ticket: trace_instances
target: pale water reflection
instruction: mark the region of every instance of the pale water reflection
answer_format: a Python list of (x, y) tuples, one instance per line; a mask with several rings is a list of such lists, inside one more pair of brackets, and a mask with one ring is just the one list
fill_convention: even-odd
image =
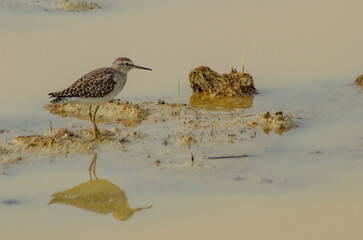
[(57, 192), (52, 195), (52, 198), (48, 204), (64, 204), (101, 214), (112, 214), (116, 220), (125, 221), (133, 216), (135, 212), (139, 212), (145, 209), (149, 209), (153, 206), (142, 207), (134, 209), (129, 206), (125, 192), (116, 185), (107, 180), (98, 178), (96, 174), (96, 170), (97, 152), (94, 156), (89, 168), (89, 174), (90, 180), (80, 184), (70, 189), (61, 192)]

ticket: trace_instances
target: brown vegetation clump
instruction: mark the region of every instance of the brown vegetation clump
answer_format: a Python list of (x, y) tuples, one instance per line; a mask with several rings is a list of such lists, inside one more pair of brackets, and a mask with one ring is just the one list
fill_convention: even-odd
[(190, 85), (194, 92), (201, 93), (205, 93), (209, 94), (213, 96), (240, 96), (238, 97), (246, 96), (250, 96), (257, 93), (257, 91), (254, 85), (253, 79), (251, 75), (246, 73), (239, 73), (233, 67), (229, 74), (223, 74), (221, 75), (216, 72), (205, 66), (201, 66), (193, 70), (189, 75)]
[(359, 86), (363, 86), (363, 74), (358, 77), (357, 78), (355, 81), (355, 83)]

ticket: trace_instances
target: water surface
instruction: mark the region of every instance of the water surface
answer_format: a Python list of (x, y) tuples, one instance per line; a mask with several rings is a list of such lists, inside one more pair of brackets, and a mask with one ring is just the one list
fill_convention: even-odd
[[(1, 166), (0, 185), (0, 237), (6, 239), (122, 238), (135, 239), (147, 238), (162, 239), (214, 239), (243, 237), (249, 239), (359, 239), (363, 234), (361, 227), (363, 203), (362, 179), (363, 133), (362, 91), (353, 85), (353, 81), (362, 71), (361, 59), (363, 55), (362, 38), (361, 1), (309, 1), (299, 2), (283, 1), (261, 2), (231, 1), (186, 1), (182, 2), (156, 1), (152, 3), (105, 1), (103, 9), (84, 13), (69, 13), (17, 6), (1, 5), (0, 13), (0, 109), (0, 129), (10, 130), (0, 135), (0, 141), (10, 140), (12, 136), (47, 132), (50, 120), (56, 129), (74, 124), (92, 127), (87, 121), (56, 117), (42, 108), (49, 100), (46, 93), (63, 89), (85, 73), (98, 67), (109, 66), (116, 57), (128, 56), (137, 64), (154, 69), (152, 73), (140, 71), (131, 71), (126, 86), (119, 96), (122, 100), (136, 101), (155, 101), (162, 99), (176, 103), (178, 80), (181, 85), (181, 101), (188, 104), (192, 93), (188, 85), (188, 73), (199, 65), (206, 65), (221, 73), (229, 71), (231, 66), (241, 69), (243, 52), (245, 56), (246, 71), (253, 75), (259, 94), (254, 97), (252, 106), (244, 114), (252, 114), (282, 110), (297, 115), (299, 127), (281, 136), (272, 132), (268, 135), (258, 130), (257, 137), (233, 144), (210, 144), (187, 147), (173, 145), (166, 147), (158, 142), (146, 142), (133, 151), (98, 151), (97, 176), (110, 182), (123, 191), (131, 208), (153, 206), (135, 214), (125, 221), (119, 221), (110, 214), (100, 214), (61, 204), (48, 205), (52, 194), (74, 187), (89, 180), (88, 167), (94, 155), (44, 156), (26, 158), (17, 164)], [(248, 159), (207, 160), (205, 157), (248, 154)], [(190, 152), (195, 152), (195, 165), (190, 164)], [(160, 127), (145, 122), (144, 128)], [(162, 162), (158, 168), (153, 162), (158, 159)]]

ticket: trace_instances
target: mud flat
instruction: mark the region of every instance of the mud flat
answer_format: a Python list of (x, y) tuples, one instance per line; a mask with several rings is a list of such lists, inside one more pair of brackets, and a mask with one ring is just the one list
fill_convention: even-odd
[(53, 3), (53, 7), (57, 10), (62, 10), (68, 12), (77, 12), (88, 11), (96, 9), (101, 9), (101, 6), (95, 3), (83, 1), (71, 0), (63, 0), (61, 1), (57, 1)]
[(50, 11), (59, 10), (67, 12), (84, 12), (93, 10), (97, 9), (101, 9), (101, 6), (99, 4), (86, 1), (70, 0), (53, 1), (49, 0), (35, 0), (31, 1), (21, 0), (6, 0), (2, 3), (21, 9), (34, 8), (38, 8), (46, 11)]
[[(276, 113), (276, 117), (272, 117), (269, 113), (258, 115), (245, 115), (243, 109), (232, 111), (210, 111), (203, 108), (184, 104), (180, 105), (167, 103), (161, 100), (157, 103), (152, 102), (134, 103), (113, 100), (100, 107), (98, 119), (101, 134), (99, 139), (94, 142), (92, 129), (88, 125), (74, 128), (50, 129), (47, 133), (24, 136), (18, 136), (9, 141), (0, 145), (0, 160), (5, 161), (12, 161), (29, 155), (40, 154), (51, 155), (75, 153), (89, 153), (99, 150), (120, 150), (125, 151), (143, 143), (139, 140), (160, 142), (160, 147), (169, 143), (187, 146), (209, 144), (207, 143), (231, 144), (255, 137), (257, 129), (262, 129), (266, 132), (272, 131), (281, 134), (295, 127), (294, 118), (291, 114), (284, 115), (280, 112)], [(88, 107), (81, 105), (59, 104), (49, 104), (44, 107), (51, 113), (65, 117), (71, 117), (83, 120), (88, 119)]]

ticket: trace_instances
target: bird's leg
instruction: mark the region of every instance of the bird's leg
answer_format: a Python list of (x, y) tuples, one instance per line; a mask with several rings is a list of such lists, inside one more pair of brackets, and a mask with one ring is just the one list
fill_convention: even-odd
[(95, 125), (93, 118), (94, 118), (92, 115), (92, 105), (90, 105), (89, 108), (89, 113), (88, 113), (90, 120), (94, 125), (95, 133), (95, 137), (96, 135), (96, 131), (98, 136), (99, 132), (99, 131), (96, 125), (96, 128)]
[(93, 122), (92, 119), (92, 105), (90, 105), (89, 108), (89, 113), (88, 114), (91, 122)]
[(96, 125), (96, 114), (99, 108), (99, 105), (98, 105), (95, 110), (93, 116), (93, 120), (92, 121), (94, 124), (94, 126), (98, 133), (99, 135), (100, 132)]
[(100, 105), (98, 105), (95, 110), (93, 114), (93, 119), (92, 123), (93, 122), (95, 137), (95, 139), (97, 139), (100, 132), (96, 125), (96, 114), (98, 110), (99, 106)]

